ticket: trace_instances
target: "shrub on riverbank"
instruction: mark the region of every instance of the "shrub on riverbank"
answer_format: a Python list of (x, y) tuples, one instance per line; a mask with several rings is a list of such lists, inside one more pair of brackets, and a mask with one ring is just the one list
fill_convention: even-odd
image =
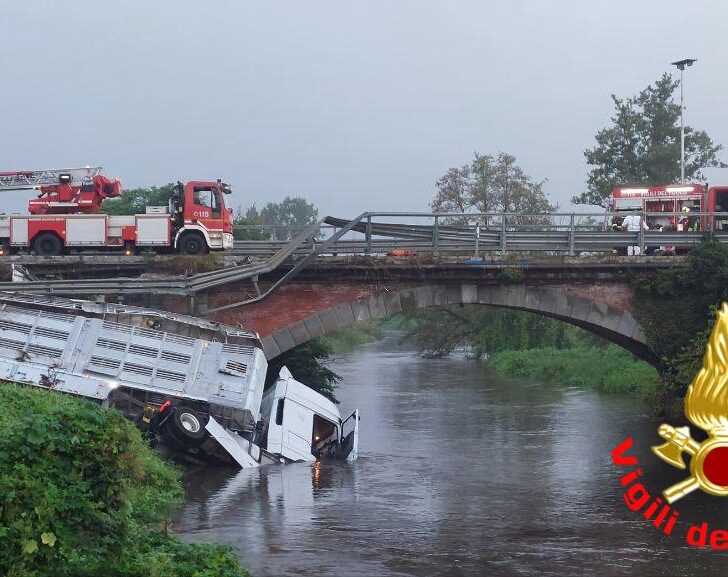
[(9, 577), (62, 577), (155, 575), (240, 577), (246, 575), (226, 548), (215, 546), (186, 544), (162, 531), (183, 494), (178, 472), (159, 459), (148, 447), (135, 427), (117, 412), (104, 410), (91, 402), (55, 392), (3, 383), (0, 387), (0, 551), (0, 573)]
[(343, 353), (350, 352), (356, 347), (365, 344), (373, 342), (381, 338), (382, 331), (379, 324), (370, 322), (360, 322), (348, 327), (345, 327), (323, 338), (334, 353)]
[(728, 246), (714, 239), (709, 239), (692, 250), (687, 257), (687, 266), (664, 269), (647, 278), (637, 277), (632, 280), (634, 291), (634, 315), (646, 333), (648, 343), (661, 360), (662, 383), (653, 402), (658, 412), (674, 418), (683, 414), (683, 400), (689, 384), (701, 366), (705, 349), (715, 318), (715, 311), (723, 302), (728, 301)]
[(489, 357), (487, 364), (498, 373), (507, 376), (536, 378), (542, 381), (589, 388), (605, 393), (616, 393), (637, 394), (646, 397), (652, 394), (659, 380), (659, 375), (654, 367), (636, 358), (629, 352), (616, 345), (609, 345), (605, 347), (592, 347), (565, 349), (545, 348), (515, 351), (502, 351)]

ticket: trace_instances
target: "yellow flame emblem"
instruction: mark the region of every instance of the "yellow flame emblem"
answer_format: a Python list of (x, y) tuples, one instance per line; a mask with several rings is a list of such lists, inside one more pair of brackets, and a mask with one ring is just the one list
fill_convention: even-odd
[(689, 477), (665, 490), (662, 495), (671, 504), (698, 488), (714, 496), (728, 496), (728, 303), (723, 303), (708, 343), (703, 361), (703, 366), (690, 385), (685, 400), (685, 414), (689, 421), (708, 434), (708, 438), (700, 444), (692, 438), (688, 427), (675, 428), (667, 424), (659, 425), (658, 434), (667, 442), (651, 448), (659, 457), (673, 466), (682, 469), (686, 468), (682, 453), (686, 453), (691, 457)]

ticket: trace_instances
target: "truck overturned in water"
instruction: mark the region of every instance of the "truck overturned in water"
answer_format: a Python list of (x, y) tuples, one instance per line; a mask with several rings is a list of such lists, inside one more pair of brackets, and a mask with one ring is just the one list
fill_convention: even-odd
[(358, 410), (343, 420), (335, 403), (294, 379), (285, 366), (265, 391), (267, 361), (255, 333), (193, 317), (135, 307), (15, 293), (0, 293), (0, 379), (32, 385), (89, 398), (109, 408), (117, 409), (175, 453), (190, 459), (252, 467), (268, 464), (333, 458), (354, 461), (358, 453)]

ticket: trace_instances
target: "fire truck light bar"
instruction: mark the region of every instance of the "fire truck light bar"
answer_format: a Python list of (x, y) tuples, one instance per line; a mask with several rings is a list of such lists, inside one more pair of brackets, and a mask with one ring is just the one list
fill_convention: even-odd
[(683, 193), (692, 192), (696, 189), (695, 188), (694, 186), (685, 186), (681, 187), (666, 187), (665, 191), (669, 192), (674, 193)]

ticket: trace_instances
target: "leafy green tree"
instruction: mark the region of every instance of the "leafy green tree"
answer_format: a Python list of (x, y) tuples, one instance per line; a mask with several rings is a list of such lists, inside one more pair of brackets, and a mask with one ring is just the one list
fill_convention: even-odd
[(271, 231), (259, 227), (261, 223), (260, 213), (255, 205), (251, 205), (244, 213), (241, 207), (238, 207), (233, 223), (233, 231), (235, 240), (271, 240)]
[(119, 197), (103, 201), (101, 208), (102, 212), (112, 215), (121, 215), (144, 214), (147, 206), (167, 206), (170, 198), (174, 192), (175, 184), (171, 183), (159, 187), (155, 186), (124, 190), (123, 194)]
[(507, 350), (520, 351), (547, 347), (559, 349), (600, 344), (601, 340), (587, 331), (557, 320), (522, 311), (489, 307), (478, 305), (470, 305), (462, 307), (447, 307), (417, 311), (409, 315), (416, 321), (408, 323), (405, 339), (410, 342), (426, 357), (435, 358), (445, 357), (456, 350), (463, 350), (472, 358), (484, 358), (494, 353)]
[(651, 278), (634, 280), (634, 314), (645, 331), (649, 345), (662, 361), (662, 388), (654, 402), (657, 409), (669, 413), (679, 406), (677, 413), (682, 414), (681, 404), (690, 382), (700, 367), (712, 326), (715, 320), (715, 312), (722, 302), (728, 302), (728, 246), (712, 238), (692, 250), (687, 257), (687, 266), (661, 270)]
[[(458, 168), (450, 168), (436, 183), (437, 194), (431, 204), (432, 211), (440, 213), (483, 213), (506, 212), (536, 215), (546, 214), (554, 211), (555, 207), (548, 200), (543, 190), (544, 181), (536, 182), (519, 167), (514, 156), (501, 152), (496, 156), (480, 154), (476, 152), (472, 160)], [(518, 217), (516, 221), (523, 224), (534, 224), (547, 221), (542, 217)], [(456, 223), (464, 223), (468, 221), (467, 217), (450, 219)]]
[[(590, 169), (587, 191), (572, 198), (573, 203), (604, 206), (613, 188), (624, 185), (647, 184), (667, 184), (679, 181), (680, 171), (680, 132), (679, 128), (680, 106), (675, 100), (675, 92), (680, 82), (665, 74), (633, 98), (622, 98), (612, 95), (615, 111), (611, 119), (612, 125), (599, 131), (596, 135), (596, 146), (584, 151)], [(702, 168), (727, 166), (717, 158), (722, 145), (716, 145), (704, 131), (685, 126), (685, 178), (690, 181), (705, 181)]]
[(340, 376), (326, 366), (333, 358), (333, 351), (327, 340), (320, 338), (316, 338), (283, 353), (269, 362), (266, 378), (266, 387), (272, 385), (278, 377), (281, 368), (285, 365), (289, 370), (295, 379), (305, 384), (334, 402), (338, 403), (334, 393), (337, 384), (340, 380)]
[(260, 210), (260, 222), (265, 225), (274, 226), (274, 237), (278, 240), (287, 240), (296, 236), (302, 227), (315, 223), (318, 219), (318, 211), (313, 204), (300, 197), (286, 197), (281, 203), (268, 203)]
[(297, 235), (305, 227), (315, 223), (318, 219), (318, 211), (313, 204), (301, 197), (288, 197), (279, 203), (268, 202), (260, 211), (255, 205), (249, 207), (244, 213), (238, 208), (238, 215), (235, 220), (236, 225), (249, 227), (260, 226), (259, 228), (236, 229), (236, 239), (243, 240), (289, 240)]

